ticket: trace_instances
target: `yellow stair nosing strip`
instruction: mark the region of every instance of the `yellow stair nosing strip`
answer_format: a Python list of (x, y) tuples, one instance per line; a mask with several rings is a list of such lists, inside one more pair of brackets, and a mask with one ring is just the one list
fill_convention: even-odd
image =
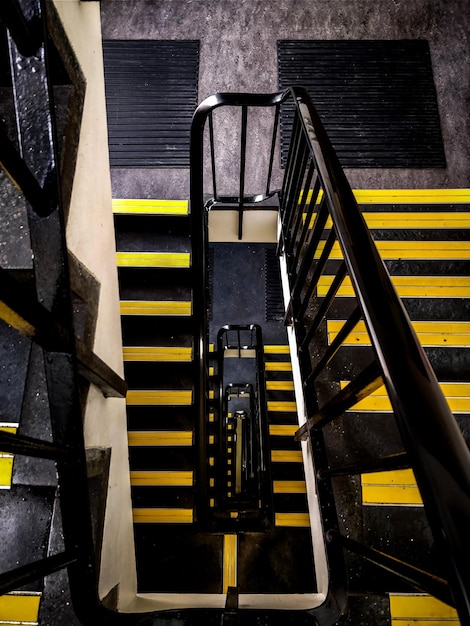
[(133, 517), (134, 523), (167, 523), (171, 524), (182, 523), (193, 523), (193, 509), (161, 508), (133, 508)]
[(295, 401), (267, 401), (267, 410), (273, 412), (297, 412), (297, 406)]
[(264, 348), (264, 353), (267, 354), (290, 354), (290, 349), (289, 345), (265, 345)]
[[(422, 619), (424, 623), (430, 624), (430, 620), (450, 620), (454, 623), (459, 624), (458, 615), (456, 609), (427, 594), (409, 594), (389, 593), (390, 612), (393, 625), (403, 620), (408, 620), (404, 623), (414, 622), (418, 619)], [(444, 624), (447, 622), (440, 622)]]
[(192, 486), (194, 481), (193, 471), (164, 471), (166, 470), (156, 471), (134, 470), (130, 472), (130, 481), (132, 486)]
[(279, 362), (266, 362), (265, 365), (265, 370), (268, 371), (292, 371), (292, 365), (291, 363), (287, 361), (283, 362)]
[(113, 199), (112, 204), (114, 214), (132, 214), (155, 215), (187, 215), (189, 210), (189, 202), (186, 200), (164, 200), (142, 199)]
[(272, 436), (289, 436), (293, 437), (300, 426), (296, 425), (279, 425), (269, 424), (269, 434)]
[(38, 624), (39, 608), (42, 595), (40, 592), (36, 592), (14, 591), (0, 596), (0, 623), (27, 624)]
[(182, 316), (190, 316), (192, 313), (192, 305), (191, 301), (146, 301), (124, 300), (120, 302), (120, 309), (121, 315), (127, 315)]
[(171, 447), (192, 446), (193, 444), (193, 435), (192, 431), (128, 431), (128, 442), (131, 447), (135, 446), (156, 447), (173, 446)]
[(126, 398), (126, 404), (130, 406), (145, 405), (165, 406), (170, 405), (177, 405), (186, 406), (192, 404), (192, 391), (188, 390), (182, 391), (177, 390), (173, 391), (169, 390), (164, 390), (160, 391), (154, 390), (128, 390)]
[(192, 347), (163, 347), (141, 346), (125, 346), (123, 349), (123, 361), (192, 361)]
[(294, 383), (291, 379), (291, 381), (266, 381), (266, 387), (267, 391), (294, 391)]
[(294, 527), (310, 527), (310, 518), (308, 513), (275, 513), (275, 526)]
[(118, 251), (116, 254), (117, 267), (132, 267), (181, 268), (190, 268), (190, 253), (150, 252), (130, 252)]
[(293, 463), (303, 462), (303, 458), (301, 450), (271, 450), (271, 458), (272, 462), (295, 462)]
[(229, 587), (237, 587), (237, 574), (238, 538), (236, 534), (225, 534), (224, 537), (223, 560), (223, 593), (227, 593)]
[(281, 494), (282, 493), (306, 493), (306, 485), (305, 481), (278, 480), (273, 480), (273, 493)]

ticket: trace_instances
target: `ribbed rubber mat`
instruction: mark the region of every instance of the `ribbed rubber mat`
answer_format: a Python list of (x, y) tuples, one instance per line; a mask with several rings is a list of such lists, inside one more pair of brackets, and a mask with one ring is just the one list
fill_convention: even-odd
[[(294, 41), (278, 40), (278, 65), (280, 90), (292, 85), (301, 85), (307, 89), (344, 167), (445, 167), (445, 158), (428, 41), (422, 40), (378, 41)], [(292, 122), (292, 109), (286, 106), (281, 115), (281, 159), (285, 163), (287, 152), (287, 140)]]
[(265, 251), (265, 318), (267, 322), (272, 321), (282, 321), (284, 318), (284, 307), (280, 273), (279, 260), (276, 254), (276, 250), (268, 247)]
[(197, 106), (198, 92), (199, 41), (194, 40), (174, 41), (127, 40), (104, 40), (103, 47), (110, 161), (111, 167), (133, 168), (138, 167), (171, 167), (176, 168), (189, 166), (189, 139), (192, 114)]

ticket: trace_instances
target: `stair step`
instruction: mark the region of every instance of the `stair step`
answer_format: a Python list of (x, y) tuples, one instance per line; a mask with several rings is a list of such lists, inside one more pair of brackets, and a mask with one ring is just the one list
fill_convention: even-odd
[(192, 305), (191, 301), (120, 301), (120, 309), (121, 315), (140, 315), (163, 316), (190, 316), (192, 313)]
[(412, 469), (400, 470), (370, 473), (361, 475), (362, 497), (362, 503), (367, 505), (398, 506), (422, 506), (423, 502)]
[(280, 361), (278, 362), (265, 362), (265, 368), (266, 372), (292, 372), (292, 365), (290, 361), (288, 362)]
[(182, 487), (192, 486), (194, 481), (194, 473), (191, 471), (141, 471), (135, 470), (130, 472), (131, 486), (149, 486)]
[[(386, 204), (390, 205), (417, 204), (425, 206), (443, 204), (443, 205), (470, 204), (470, 189), (364, 189), (354, 189), (353, 193), (357, 202), (362, 205), (373, 204)], [(319, 204), (323, 196), (323, 192), (321, 189), (316, 204)], [(312, 193), (311, 189), (307, 195), (307, 202), (311, 201)]]
[(273, 483), (273, 494), (285, 494), (302, 493), (306, 493), (306, 484), (304, 480), (274, 480)]
[[(9, 453), (0, 453), (0, 489), (10, 489), (12, 484), (13, 465), (14, 455)], [(18, 424), (12, 423), (0, 423), (0, 430), (12, 434), (16, 434), (18, 428)]]
[(302, 450), (271, 450), (271, 461), (274, 463), (302, 463), (303, 461)]
[(177, 508), (133, 508), (133, 519), (134, 523), (170, 524), (189, 524), (193, 523), (193, 509)]
[[(379, 212), (369, 211), (363, 206), (363, 216), (369, 229), (382, 229), (386, 230), (399, 229), (411, 229), (415, 231), (422, 229), (470, 229), (470, 212), (462, 212), (448, 211), (444, 212), (434, 211), (419, 212), (411, 211), (403, 211)], [(328, 218), (325, 228), (330, 229), (332, 225), (332, 219)], [(314, 220), (313, 216), (311, 223), (313, 227)]]
[(132, 431), (157, 429), (162, 430), (192, 430), (195, 420), (193, 405), (179, 405), (175, 406), (169, 405), (127, 405), (127, 414), (128, 430)]
[(116, 257), (117, 267), (133, 267), (142, 268), (146, 267), (165, 268), (190, 268), (190, 253), (160, 252), (117, 252)]
[[(453, 298), (470, 297), (470, 277), (464, 276), (421, 276), (417, 275), (403, 276), (392, 275), (391, 278), (392, 282), (401, 298)], [(355, 293), (351, 281), (350, 277), (346, 277), (343, 281), (337, 293), (337, 297), (354, 297)], [(318, 296), (322, 297), (326, 296), (334, 277), (325, 275), (320, 278), (318, 284)]]
[(169, 361), (188, 362), (192, 360), (192, 347), (163, 347), (143, 346), (123, 347), (123, 361), (161, 361), (165, 362)]
[(127, 392), (126, 401), (127, 405), (182, 405), (192, 405), (192, 390), (131, 390)]
[(294, 437), (295, 433), (298, 429), (298, 425), (279, 425), (269, 424), (269, 432), (270, 436), (283, 436)]
[(288, 512), (284, 513), (275, 513), (275, 525), (282, 527), (310, 527), (310, 517), (308, 512), (301, 512), (297, 513), (293, 512)]
[(158, 450), (153, 446), (129, 446), (129, 462), (131, 471), (141, 471), (150, 472), (159, 471), (172, 472), (176, 471), (193, 472), (195, 467), (196, 459), (196, 451), (194, 446), (188, 445), (176, 446), (159, 446)]
[(144, 446), (148, 447), (171, 446), (193, 446), (193, 431), (128, 431), (128, 442), (129, 446)]
[(459, 618), (455, 609), (431, 596), (424, 594), (394, 594), (390, 593), (389, 598), (390, 606), (391, 626), (407, 626), (411, 623), (415, 626), (447, 626), (460, 624)]
[(121, 316), (121, 324), (123, 341), (123, 345), (130, 348), (139, 346), (154, 347), (158, 348), (165, 346), (178, 348), (183, 347), (191, 347), (193, 342), (192, 331), (192, 320), (190, 316), (181, 317), (177, 316), (169, 317), (160, 317), (157, 325), (153, 316), (130, 316)]
[(268, 380), (266, 383), (266, 389), (268, 392), (273, 391), (294, 391), (294, 385), (293, 381), (279, 381)]
[[(375, 242), (380, 255), (383, 260), (398, 259), (407, 259), (438, 260), (449, 259), (470, 260), (470, 242), (466, 241), (385, 241), (381, 240)], [(329, 258), (335, 260), (344, 259), (338, 242), (333, 245)], [(315, 258), (320, 258), (325, 242), (321, 241), (315, 253)]]
[(26, 624), (31, 625), (38, 624), (39, 612), (39, 608), (42, 594), (39, 592), (16, 591), (0, 596), (0, 624)]
[[(470, 344), (470, 323), (466, 322), (444, 321), (412, 321), (412, 325), (417, 335), (419, 340), (423, 346), (433, 346), (468, 347)], [(364, 322), (359, 322), (345, 340), (343, 345), (370, 345), (370, 339)], [(345, 323), (345, 320), (327, 320), (328, 343), (331, 344)]]
[(114, 213), (119, 214), (168, 215), (188, 215), (189, 205), (188, 200), (167, 200), (133, 199), (113, 199), (112, 204)]
[(296, 413), (297, 409), (296, 401), (271, 401), (267, 400), (267, 406), (268, 412), (291, 412)]
[(134, 391), (141, 389), (166, 390), (183, 390), (191, 389), (193, 385), (194, 365), (189, 361), (163, 361), (149, 360), (145, 361), (135, 360), (124, 362), (124, 368), (125, 378), (130, 389)]
[[(448, 402), (450, 408), (453, 413), (470, 413), (470, 383), (462, 382), (455, 383), (449, 382), (439, 382), (439, 385)], [(392, 407), (384, 385), (382, 386), (352, 407), (349, 412), (392, 412)], [(345, 381), (341, 381), (341, 387), (344, 388), (348, 383)]]

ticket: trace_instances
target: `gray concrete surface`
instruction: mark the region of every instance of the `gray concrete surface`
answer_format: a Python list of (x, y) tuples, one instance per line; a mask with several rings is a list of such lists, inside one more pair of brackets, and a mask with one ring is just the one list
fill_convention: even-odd
[[(200, 100), (217, 91), (239, 91), (272, 92), (277, 90), (276, 43), (278, 39), (428, 39), (430, 46), (447, 162), (446, 169), (348, 169), (347, 173), (353, 187), (376, 188), (468, 187), (470, 183), (470, 74), (469, 69), (470, 5), (466, 0), (331, 0), (133, 0), (102, 0), (103, 39), (199, 39), (201, 43), (199, 90)], [(189, 197), (189, 178), (186, 170), (135, 170), (112, 170), (113, 191), (115, 196), (155, 197)], [(231, 177), (228, 156), (221, 155), (221, 159)], [(255, 171), (257, 162), (248, 163), (248, 171)]]

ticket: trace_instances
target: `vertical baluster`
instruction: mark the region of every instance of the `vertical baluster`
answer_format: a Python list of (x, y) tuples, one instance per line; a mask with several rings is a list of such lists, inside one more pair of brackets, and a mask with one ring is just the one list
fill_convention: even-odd
[(272, 173), (275, 151), (276, 144), (277, 140), (277, 132), (279, 121), (280, 110), (280, 106), (278, 103), (275, 108), (275, 114), (273, 124), (273, 130), (271, 144), (270, 158), (269, 162), (267, 179), (266, 190), (266, 196), (269, 196), (271, 192), (270, 190)]
[[(306, 190), (308, 198), (308, 193), (312, 193), (309, 202), (298, 243), (296, 247), (296, 251), (293, 262), (295, 268), (297, 267), (305, 244), (309, 233), (311, 229), (310, 225), (313, 218), (314, 212), (317, 205), (317, 201), (320, 189), (320, 182), (315, 170), (315, 180), (312, 189)], [(312, 162), (311, 166), (315, 167)]]
[[(353, 312), (341, 329), (322, 357), (317, 365), (306, 379), (305, 384), (307, 385), (315, 379), (333, 358), (340, 348), (347, 337), (363, 316), (360, 307), (356, 306)], [(308, 343), (305, 338), (300, 350), (306, 351), (308, 348)]]
[[(290, 236), (285, 248), (286, 254), (290, 254), (293, 258), (298, 260), (300, 254), (299, 249), (300, 241), (297, 242), (299, 230), (301, 230), (301, 226), (310, 189), (312, 179), (314, 174), (315, 168), (313, 160), (311, 158), (307, 168), (307, 172), (302, 185), (303, 189), (300, 190), (299, 201), (297, 207), (295, 219), (293, 223)], [(294, 259), (293, 266), (295, 269), (296, 263)]]
[(217, 195), (216, 172), (215, 153), (214, 135), (213, 120), (213, 112), (211, 111), (209, 115), (209, 134), (210, 144), (211, 166), (212, 176), (213, 194), (214, 200), (216, 201), (218, 200)]
[(245, 104), (242, 108), (241, 137), (240, 169), (239, 196), (239, 210), (238, 233), (238, 239), (241, 240), (243, 235), (243, 214), (244, 194), (245, 176), (246, 154), (247, 119), (248, 108)]
[(297, 152), (297, 144), (300, 136), (301, 128), (297, 115), (295, 115), (292, 129), (291, 138), (287, 160), (285, 167), (285, 171), (283, 185), (281, 192), (281, 219), (283, 226), (288, 218), (287, 212), (292, 208), (289, 203), (290, 191), (291, 187), (295, 161), (295, 157)]

